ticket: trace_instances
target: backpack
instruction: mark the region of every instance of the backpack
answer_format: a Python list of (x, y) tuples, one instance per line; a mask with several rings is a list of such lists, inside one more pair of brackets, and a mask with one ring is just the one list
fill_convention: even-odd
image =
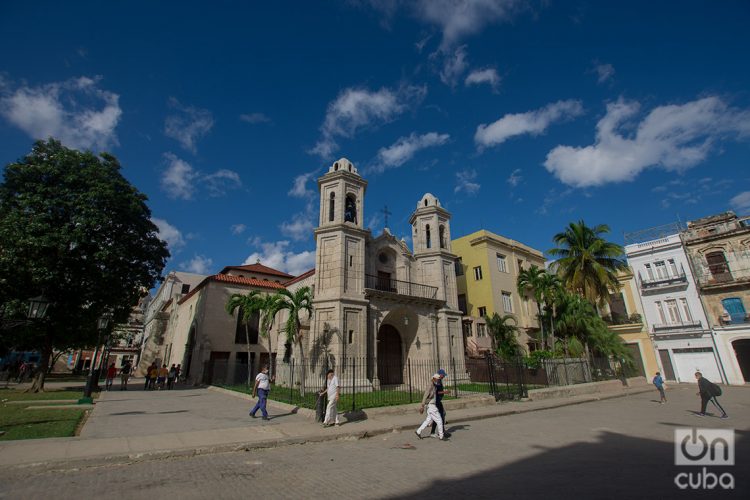
[(722, 395), (722, 391), (721, 387), (714, 383), (710, 382), (709, 383), (709, 394), (714, 397)]

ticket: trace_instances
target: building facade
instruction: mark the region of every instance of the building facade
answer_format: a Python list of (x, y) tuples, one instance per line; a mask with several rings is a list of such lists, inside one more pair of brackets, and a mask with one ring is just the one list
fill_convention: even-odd
[(532, 300), (526, 300), (517, 293), (517, 281), (520, 271), (534, 265), (543, 269), (545, 265), (545, 260), (542, 252), (516, 241), (485, 230), (481, 230), (452, 241), (453, 249), (458, 257), (456, 265), (458, 305), (462, 315), (462, 329), (467, 356), (474, 357), (481, 356), (490, 351), (492, 345), (485, 319), (496, 313), (501, 316), (512, 315), (519, 330), (519, 343), (526, 352), (536, 349), (539, 328), (536, 303)]
[[(376, 238), (364, 227), (366, 182), (349, 160), (342, 158), (334, 163), (318, 181), (320, 197), (319, 223), (314, 232), (316, 241), (316, 263), (314, 273), (306, 277), (312, 284), (314, 313), (303, 345), (307, 360), (319, 359), (323, 351), (333, 364), (347, 358), (358, 358), (367, 364), (366, 370), (358, 370), (356, 384), (361, 387), (402, 384), (409, 359), (430, 360), (447, 367), (456, 362), (462, 365), (463, 349), (456, 289), (455, 264), (456, 257), (451, 251), (450, 214), (433, 194), (424, 194), (410, 218), (414, 250), (410, 250), (404, 240), (398, 240), (387, 228)], [(341, 380), (351, 380), (346, 374), (347, 366), (340, 366)], [(277, 326), (283, 324), (284, 317), (276, 319)]]
[(731, 384), (742, 384), (750, 382), (750, 217), (737, 217), (732, 211), (687, 222), (687, 228), (681, 235), (707, 317), (709, 325), (713, 333), (722, 363), (722, 376)]
[(660, 370), (665, 379), (681, 382), (695, 383), (694, 372), (701, 371), (711, 380), (722, 381), (719, 356), (712, 333), (701, 302), (689, 262), (681, 241), (678, 225), (671, 225), (656, 232), (651, 232), (641, 241), (635, 241), (625, 246), (627, 258), (634, 275), (636, 289), (641, 301), (645, 321), (656, 351)]

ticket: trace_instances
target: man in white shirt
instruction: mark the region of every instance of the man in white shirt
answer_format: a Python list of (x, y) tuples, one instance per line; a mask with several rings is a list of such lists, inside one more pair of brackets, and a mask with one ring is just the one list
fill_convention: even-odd
[(340, 423), (337, 411), (337, 404), (339, 399), (340, 389), (338, 379), (335, 375), (333, 369), (329, 369), (326, 374), (327, 382), (327, 386), (326, 390), (320, 392), (321, 396), (325, 392), (327, 392), (327, 400), (328, 398), (325, 417), (323, 424), (324, 428), (335, 424), (338, 427)]
[(269, 369), (268, 366), (263, 366), (260, 373), (256, 376), (252, 397), (258, 397), (258, 401), (253, 409), (248, 413), (252, 418), (256, 418), (256, 412), (260, 409), (263, 420), (270, 420), (266, 408), (267, 397), (270, 390), (270, 380), (268, 376)]

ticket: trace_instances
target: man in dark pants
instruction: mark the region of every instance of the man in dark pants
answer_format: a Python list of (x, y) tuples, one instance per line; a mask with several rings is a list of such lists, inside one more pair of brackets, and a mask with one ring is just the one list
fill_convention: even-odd
[[(437, 381), (436, 388), (436, 405), (442, 419), (443, 432), (445, 437), (449, 437), (451, 435), (445, 431), (445, 416), (446, 414), (442, 403), (442, 399), (445, 392), (442, 382), (443, 378), (447, 375), (446, 371), (443, 369), (439, 369), (437, 373), (440, 377)], [(436, 427), (437, 425), (434, 421), (432, 424), (430, 437), (436, 437)]]
[(715, 385), (703, 376), (701, 372), (696, 372), (695, 377), (698, 383), (699, 391), (697, 394), (701, 399), (701, 409), (697, 416), (706, 416), (706, 410), (707, 404), (710, 400), (722, 413), (721, 418), (725, 419), (729, 417), (716, 399), (717, 394)]

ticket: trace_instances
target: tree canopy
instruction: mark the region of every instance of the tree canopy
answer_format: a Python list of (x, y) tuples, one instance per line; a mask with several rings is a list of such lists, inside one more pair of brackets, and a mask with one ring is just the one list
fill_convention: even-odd
[[(159, 278), (169, 255), (166, 244), (158, 236), (158, 230), (151, 220), (151, 213), (146, 203), (147, 198), (123, 177), (118, 159), (107, 153), (96, 154), (66, 148), (58, 140), (37, 141), (27, 156), (6, 166), (0, 190), (0, 299), (3, 304), (22, 303), (35, 296), (43, 296), (51, 302), (46, 318), (32, 327), (24, 328), (15, 342), (42, 352), (42, 366), (48, 363), (52, 350), (95, 344), (96, 320), (107, 311), (111, 312), (115, 323), (123, 322), (144, 291), (152, 287)], [(43, 385), (43, 376), (37, 387)]]

